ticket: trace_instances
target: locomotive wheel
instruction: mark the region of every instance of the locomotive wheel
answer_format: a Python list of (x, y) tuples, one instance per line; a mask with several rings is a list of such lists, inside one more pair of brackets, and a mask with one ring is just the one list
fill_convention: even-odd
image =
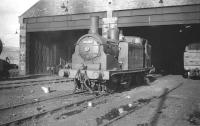
[(144, 78), (145, 80), (144, 75), (143, 73), (138, 73), (137, 75), (136, 73), (135, 81), (136, 79), (136, 84), (139, 85), (145, 84), (143, 83), (145, 82)]
[(133, 75), (129, 75), (131, 76), (128, 76), (127, 84), (125, 85), (125, 89), (128, 90), (132, 87), (134, 82), (133, 79)]
[(109, 82), (107, 86), (107, 91), (108, 93), (112, 93), (118, 90), (117, 89), (117, 88), (115, 84), (111, 82)]
[(118, 75), (114, 75), (116, 76), (112, 76), (110, 81), (109, 82), (107, 86), (107, 89), (109, 93), (112, 93), (118, 90), (120, 85), (120, 76)]
[(150, 79), (148, 77), (144, 77), (144, 82), (146, 85), (150, 85)]

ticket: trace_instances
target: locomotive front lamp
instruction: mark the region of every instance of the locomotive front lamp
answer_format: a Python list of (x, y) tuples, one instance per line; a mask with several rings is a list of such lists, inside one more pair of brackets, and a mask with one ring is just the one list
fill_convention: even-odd
[(99, 73), (98, 72), (94, 72), (93, 74), (93, 78), (96, 79), (100, 78), (99, 77)]

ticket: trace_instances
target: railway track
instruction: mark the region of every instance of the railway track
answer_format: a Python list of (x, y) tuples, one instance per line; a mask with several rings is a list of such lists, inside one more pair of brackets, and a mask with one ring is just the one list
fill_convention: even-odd
[[(3, 110), (10, 109), (23, 106), (30, 104), (34, 104), (39, 102), (43, 102), (49, 100), (63, 97), (70, 96), (74, 95), (74, 93), (68, 93), (71, 91), (67, 91), (60, 93), (51, 95), (47, 97), (48, 96), (45, 96), (38, 98), (31, 99), (23, 102), (12, 104), (0, 105), (0, 111)], [(83, 92), (77, 92), (76, 94), (85, 93)]]
[[(109, 94), (104, 94), (97, 96), (89, 94), (83, 95), (82, 93), (78, 94), (66, 94), (64, 93), (59, 95), (46, 98), (40, 98), (39, 100), (35, 101), (30, 101), (26, 103), (18, 104), (17, 105), (0, 107), (0, 111), (1, 115), (0, 120), (0, 126), (20, 125), (20, 124), (25, 122), (27, 121), (34, 120), (40, 117), (40, 116), (52, 114), (56, 112), (65, 110), (69, 114), (80, 110), (80, 112), (84, 110), (87, 106), (87, 104), (83, 104), (89, 102), (87, 101), (92, 101), (96, 99), (103, 97), (101, 96), (106, 96)], [(136, 102), (133, 103), (131, 107), (128, 105), (121, 106), (119, 107), (123, 108), (126, 112), (122, 114), (117, 114), (117, 116), (112, 116), (105, 124), (102, 120), (105, 118), (103, 117), (99, 118), (98, 121), (98, 125), (100, 126), (104, 125), (106, 126), (111, 124), (117, 120), (122, 118), (130, 114), (148, 104), (155, 98), (151, 99), (144, 99), (140, 101)], [(161, 97), (166, 94), (166, 92), (165, 91)], [(78, 110), (77, 107), (81, 107), (82, 108)], [(7, 113), (12, 113), (9, 115), (5, 114)], [(27, 110), (28, 112), (26, 113), (23, 112)], [(170, 91), (167, 92), (168, 94)], [(33, 111), (28, 111), (31, 110)]]
[(54, 76), (47, 76), (38, 78), (26, 79), (19, 79), (15, 80), (13, 79), (4, 81), (0, 81), (0, 85), (11, 84), (19, 84), (32, 82), (36, 82), (40, 81), (40, 82), (52, 80), (58, 80), (63, 78), (64, 77)]
[(35, 75), (31, 75), (17, 76), (13, 76), (12, 78), (12, 76), (6, 80), (3, 81), (6, 81), (19, 80), (32, 79), (39, 78), (47, 76), (50, 76), (50, 74), (33, 74)]
[(60, 83), (67, 82), (71, 81), (71, 79), (65, 78), (52, 78), (50, 79), (46, 79), (40, 80), (42, 79), (36, 80), (32, 80), (22, 81), (18, 81), (14, 82), (16, 81), (5, 83), (5, 82), (0, 84), (0, 90), (3, 89), (9, 89), (21, 87), (32, 86), (38, 85), (51, 84)]
[[(97, 118), (97, 125), (100, 126), (107, 126), (111, 125), (116, 121), (123, 118), (128, 115), (131, 114), (136, 111), (142, 108), (147, 105), (151, 102), (158, 100), (159, 100), (160, 104), (162, 104), (164, 102), (167, 95), (168, 94), (182, 85), (184, 83), (181, 83), (175, 87), (174, 88), (170, 90), (167, 88), (164, 89), (161, 95), (157, 97), (153, 97), (148, 99), (139, 99), (138, 101), (134, 101), (130, 106), (130, 104), (124, 105), (121, 106), (110, 111), (110, 112), (99, 118)], [(154, 117), (152, 118), (151, 119), (149, 123), (139, 124), (139, 126), (154, 126), (154, 121), (155, 121)], [(158, 112), (160, 110), (162, 106), (159, 106), (157, 109)], [(120, 113), (119, 110), (121, 109), (123, 112)], [(106, 121), (102, 121), (105, 119), (106, 119)]]
[[(149, 99), (140, 99), (137, 101), (135, 101), (131, 104), (123, 105), (117, 108), (112, 109), (110, 112), (101, 117), (96, 119), (97, 123), (97, 126), (107, 126), (111, 125), (118, 120), (123, 118), (128, 115), (129, 115), (138, 110), (149, 104), (149, 103), (159, 99), (166, 95), (166, 91), (167, 91), (166, 89), (161, 97), (154, 98), (156, 97)], [(152, 126), (148, 123), (143, 123), (145, 124), (139, 124), (139, 126)], [(108, 121), (102, 121), (106, 119)]]
[[(131, 105), (125, 105), (121, 106), (117, 109), (113, 109), (109, 114), (107, 114), (103, 117), (97, 119), (97, 122), (98, 126), (108, 126), (110, 125), (116, 121), (136, 111), (137, 110), (141, 109), (143, 107), (148, 104), (153, 100), (151, 99), (143, 99), (139, 101), (134, 103), (130, 106)], [(110, 119), (110, 120), (106, 122), (104, 121), (106, 123), (102, 123), (104, 122), (102, 121), (105, 117)], [(123, 109), (123, 111), (126, 111), (122, 114), (120, 114), (119, 109)], [(148, 126), (149, 125), (145, 125), (143, 126)], [(144, 125), (140, 125), (142, 126)], [(109, 116), (111, 117), (108, 117)]]
[[(54, 113), (56, 111), (62, 110), (65, 109), (65, 110), (70, 108), (71, 109), (75, 108), (89, 101), (100, 98), (100, 97), (108, 95), (109, 94), (103, 94), (98, 96), (91, 94), (85, 94), (84, 92), (84, 98), (82, 92), (81, 94), (73, 94), (75, 95), (70, 94), (65, 96), (54, 98), (47, 100), (40, 101), (32, 104), (28, 104), (16, 106), (12, 108), (8, 108), (0, 110), (1, 115), (0, 120), (0, 126), (2, 126), (15, 125), (23, 122), (29, 119), (34, 119), (43, 115)], [(11, 113), (11, 115), (6, 115), (9, 113)]]

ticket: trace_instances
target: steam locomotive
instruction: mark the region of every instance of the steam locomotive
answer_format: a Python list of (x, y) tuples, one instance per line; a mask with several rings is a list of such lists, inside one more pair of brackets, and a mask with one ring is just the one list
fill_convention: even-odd
[[(11, 71), (10, 73), (10, 70), (18, 69), (18, 66), (15, 64), (10, 64), (8, 57), (7, 56), (6, 60), (2, 59), (0, 59), (0, 80), (4, 80), (8, 78), (12, 75), (13, 75), (14, 72)], [(1, 40), (0, 38), (0, 55), (3, 49), (3, 44)]]
[(200, 77), (200, 57), (199, 59), (200, 55), (200, 43), (192, 43), (188, 45), (187, 45), (185, 49), (184, 55), (183, 59), (184, 57), (184, 75), (182, 76), (189, 78), (193, 78), (197, 77), (196, 78)]
[(124, 88), (130, 88), (133, 84), (138, 83), (143, 83), (145, 76), (151, 68), (151, 46), (149, 45), (147, 40), (139, 37), (131, 36), (123, 36), (121, 31), (119, 35), (119, 31), (118, 28), (110, 28), (108, 31), (108, 38), (101, 37), (98, 32), (99, 21), (98, 17), (91, 17), (91, 24), (90, 28), (89, 33), (84, 35), (77, 41), (74, 54), (72, 56), (72, 64), (67, 66), (68, 69), (62, 70), (63, 74), (74, 80), (75, 86), (75, 92), (78, 90), (87, 90), (90, 92), (98, 91), (112, 92), (118, 90), (123, 87)]

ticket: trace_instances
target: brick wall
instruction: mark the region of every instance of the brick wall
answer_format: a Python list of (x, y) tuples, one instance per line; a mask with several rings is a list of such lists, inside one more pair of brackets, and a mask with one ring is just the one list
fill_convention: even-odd
[[(108, 3), (108, 1), (112, 1), (113, 3), (113, 10), (126, 10), (131, 9), (150, 8), (161, 7), (174, 6), (178, 6), (189, 5), (200, 4), (200, 1), (198, 0), (41, 0), (21, 16), (25, 18), (30, 17), (53, 16), (58, 15), (74, 14), (83, 13), (99, 12), (106, 11)], [(68, 8), (62, 8), (63, 3)]]

